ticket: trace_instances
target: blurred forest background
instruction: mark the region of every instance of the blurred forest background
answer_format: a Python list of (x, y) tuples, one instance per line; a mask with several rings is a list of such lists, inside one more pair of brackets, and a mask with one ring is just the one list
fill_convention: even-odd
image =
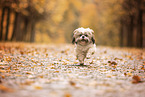
[(94, 30), (95, 32), (96, 44), (99, 45), (121, 46), (136, 47), (145, 47), (145, 0), (0, 0), (0, 41), (20, 41), (29, 42), (52, 43), (71, 43), (72, 33), (76, 28), (81, 27), (88, 27)]

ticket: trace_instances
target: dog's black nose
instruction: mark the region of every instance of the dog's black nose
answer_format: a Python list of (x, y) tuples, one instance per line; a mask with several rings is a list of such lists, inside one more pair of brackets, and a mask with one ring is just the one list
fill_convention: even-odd
[(81, 37), (84, 38), (84, 36)]

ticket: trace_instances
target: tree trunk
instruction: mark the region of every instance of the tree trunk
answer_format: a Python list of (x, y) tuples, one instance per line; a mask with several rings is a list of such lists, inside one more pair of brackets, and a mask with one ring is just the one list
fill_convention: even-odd
[(20, 13), (18, 13), (17, 22), (16, 35), (16, 41), (21, 41), (21, 33), (22, 35), (21, 29), (21, 25), (22, 21), (21, 18), (22, 18)]
[(35, 36), (35, 24), (34, 20), (32, 20), (31, 31), (30, 42), (34, 42)]
[(120, 45), (122, 48), (124, 44), (123, 43), (123, 38), (124, 34), (123, 29), (123, 20), (121, 18), (120, 23)]
[(1, 23), (1, 27), (0, 36), (0, 40), (2, 40), (3, 32), (3, 24), (4, 20), (5, 8), (3, 8), (2, 11)]
[(133, 25), (134, 27), (133, 22), (134, 16), (132, 15), (128, 18), (130, 19), (128, 29), (128, 36), (127, 45), (130, 47), (134, 46), (133, 45)]
[(137, 30), (138, 34), (137, 35), (137, 47), (143, 47), (143, 32), (142, 27), (143, 29), (143, 22), (142, 24), (143, 20), (142, 18), (143, 12), (140, 8), (138, 15), (138, 21), (137, 19), (138, 23), (137, 26), (138, 24)]
[(15, 18), (14, 27), (11, 39), (11, 41), (15, 39), (16, 38), (16, 34), (17, 22), (18, 13), (16, 11), (15, 16)]
[(23, 41), (27, 41), (26, 37), (28, 33), (28, 19), (26, 17), (25, 19), (24, 23), (25, 21), (24, 26), (24, 32)]
[(8, 40), (9, 26), (10, 18), (10, 8), (7, 8), (8, 12), (7, 13), (7, 22), (6, 29), (5, 40)]
[(137, 47), (143, 47), (143, 11), (141, 7), (142, 4), (142, 0), (138, 0), (137, 3), (138, 16), (137, 17), (137, 34), (138, 32), (137, 37)]
[(21, 33), (22, 35), (21, 31), (21, 27), (20, 29), (21, 23), (21, 14), (20, 13), (16, 13), (15, 21), (14, 26), (13, 34), (12, 35), (12, 40), (21, 41)]
[(142, 28), (143, 32), (142, 30), (143, 34), (143, 48), (145, 48), (145, 7), (143, 10), (143, 17), (142, 15), (143, 19), (143, 24), (142, 26), (143, 30)]

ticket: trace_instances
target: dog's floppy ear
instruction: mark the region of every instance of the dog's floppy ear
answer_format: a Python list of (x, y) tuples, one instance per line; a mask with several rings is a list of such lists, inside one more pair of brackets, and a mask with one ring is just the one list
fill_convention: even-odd
[(75, 41), (75, 37), (73, 36), (72, 42), (74, 45)]
[(77, 29), (73, 31), (73, 37), (72, 42), (73, 44), (76, 43), (74, 34), (77, 32)]
[(94, 35), (91, 39), (93, 43), (94, 44), (95, 44), (95, 40)]
[(92, 36), (92, 38), (91, 39), (94, 45), (95, 43), (94, 32), (91, 28)]

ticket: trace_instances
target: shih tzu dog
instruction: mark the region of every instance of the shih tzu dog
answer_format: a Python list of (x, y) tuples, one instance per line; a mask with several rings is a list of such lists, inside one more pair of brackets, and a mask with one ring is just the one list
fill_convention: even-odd
[(94, 32), (93, 30), (89, 28), (85, 28), (81, 27), (82, 28), (79, 28), (75, 30), (74, 30), (73, 34), (73, 38), (72, 43), (75, 44), (76, 48), (75, 47), (76, 52), (76, 56), (80, 63), (80, 65), (84, 65), (84, 59), (87, 58), (85, 57), (90, 58), (90, 56), (94, 54), (96, 50), (96, 48), (94, 36)]

